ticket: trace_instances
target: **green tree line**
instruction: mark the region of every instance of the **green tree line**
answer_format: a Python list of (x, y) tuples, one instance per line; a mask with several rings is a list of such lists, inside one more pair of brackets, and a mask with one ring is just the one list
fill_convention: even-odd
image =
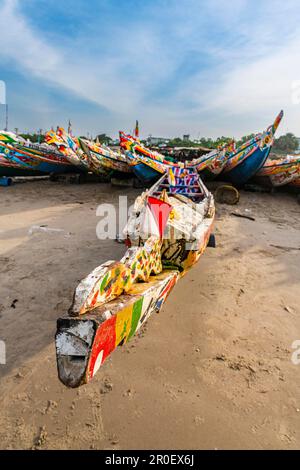
[[(216, 139), (203, 137), (196, 142), (192, 141), (187, 141), (182, 139), (178, 137), (173, 139), (168, 142), (168, 146), (173, 147), (195, 147), (200, 146), (212, 149), (216, 148), (221, 145), (232, 142), (233, 138), (231, 137), (222, 136)], [(292, 153), (298, 150), (299, 146), (299, 142), (296, 136), (292, 133), (288, 133), (281, 136), (275, 140), (272, 149), (273, 152), (278, 153)], [(236, 146), (238, 146), (254, 137), (256, 134), (250, 134), (244, 136), (240, 139), (236, 141)]]
[[(168, 142), (168, 147), (196, 147), (200, 146), (212, 149), (216, 148), (221, 145), (231, 142), (234, 139), (231, 137), (221, 136), (216, 139), (203, 137), (196, 142), (184, 140), (179, 137), (175, 137)], [(292, 153), (298, 150), (299, 146), (299, 142), (296, 136), (292, 133), (288, 133), (275, 139), (272, 149), (273, 153)], [(40, 142), (40, 143), (44, 142), (44, 137), (42, 134), (34, 133), (23, 133), (19, 135), (27, 140), (27, 139), (35, 143)], [(101, 143), (108, 145), (112, 142), (112, 138), (103, 133), (97, 135), (96, 139)], [(254, 134), (244, 136), (235, 143), (238, 146), (254, 137), (256, 135)], [(146, 140), (141, 142), (146, 144)]]

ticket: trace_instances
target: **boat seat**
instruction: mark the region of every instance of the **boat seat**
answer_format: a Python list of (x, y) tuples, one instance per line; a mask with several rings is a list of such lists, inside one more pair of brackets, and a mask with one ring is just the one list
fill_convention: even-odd
[[(183, 196), (192, 197), (203, 197), (203, 193), (194, 192), (169, 192), (168, 190), (167, 195), (168, 195), (172, 196), (176, 194), (185, 195)], [(153, 191), (153, 195), (159, 195), (162, 193), (158, 191), (155, 191), (154, 193)]]
[(168, 184), (160, 184), (159, 187), (162, 188), (172, 188), (172, 187), (177, 189), (180, 188), (196, 188), (200, 189), (199, 186), (200, 185), (183, 185), (179, 184), (175, 186), (171, 186)]

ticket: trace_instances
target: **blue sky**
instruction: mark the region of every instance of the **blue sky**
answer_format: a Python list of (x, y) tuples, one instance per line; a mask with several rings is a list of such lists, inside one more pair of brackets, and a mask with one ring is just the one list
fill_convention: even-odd
[[(0, 0), (0, 23), (1, 37), (0, 60), (0, 80), (6, 81), (10, 118), (10, 128), (29, 130), (67, 124), (70, 117), (74, 132), (80, 134), (105, 132), (115, 137), (119, 129), (131, 130), (139, 118), (141, 135), (178, 136), (189, 132), (193, 137), (227, 135), (236, 137), (263, 129), (270, 124), (281, 108), (285, 109), (285, 119), (280, 128), (282, 132), (291, 131), (300, 136), (300, 100), (293, 98), (293, 91), (300, 90), (300, 10), (298, 0), (232, 0), (228, 2), (217, 0), (143, 0), (92, 0), (88, 2), (81, 0)], [(4, 127), (4, 108), (0, 108), (0, 127)]]

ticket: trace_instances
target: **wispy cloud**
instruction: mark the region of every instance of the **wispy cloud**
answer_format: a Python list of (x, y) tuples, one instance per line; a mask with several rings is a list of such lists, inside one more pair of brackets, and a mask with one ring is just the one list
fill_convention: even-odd
[[(46, 88), (50, 86), (91, 103), (91, 114), (96, 104), (106, 116), (110, 115), (108, 131), (118, 131), (112, 125), (128, 127), (138, 116), (146, 133), (172, 135), (188, 132), (205, 135), (229, 134), (237, 136), (267, 126), (281, 107), (286, 110), (286, 127), (298, 134), (298, 114), (300, 107), (291, 103), (291, 83), (300, 79), (299, 46), (300, 42), (298, 0), (272, 1), (234, 0), (230, 3), (219, 0), (202, 1), (196, 0), (175, 1), (155, 0), (143, 3), (132, 0), (127, 2), (97, 2), (86, 12), (85, 3), (78, 0), (82, 14), (70, 11), (72, 2), (65, 0), (57, 10), (53, 10), (53, 2), (30, 0), (3, 0), (0, 9), (1, 47), (0, 52), (1, 64), (22, 73), (28, 80), (31, 76)], [(85, 109), (78, 127), (86, 129), (85, 121), (90, 123), (92, 119)], [(39, 18), (33, 9), (37, 6), (41, 12)]]
[[(1, 44), (1, 54), (11, 64), (13, 59), (16, 66), (22, 69), (24, 74), (30, 73), (44, 80), (65, 88), (89, 100), (116, 110), (118, 100), (120, 108), (127, 105), (136, 98), (131, 94), (130, 98), (126, 92), (123, 96), (116, 84), (118, 77), (118, 71), (113, 59), (105, 62), (89, 61), (83, 55), (80, 59), (75, 50), (71, 56), (70, 51), (63, 48), (54, 47), (43, 40), (39, 33), (32, 28), (18, 10), (18, 0), (7, 0), (0, 12), (0, 27), (3, 37)], [(115, 99), (112, 99), (112, 92), (113, 88)]]
[[(85, 52), (84, 47), (76, 47), (76, 40), (67, 46), (55, 47), (45, 41), (40, 31), (34, 30), (19, 10), (19, 2), (15, 0), (6, 0), (0, 12), (0, 26), (2, 38), (0, 56), (7, 60), (7, 64), (13, 65), (22, 70), (24, 74), (30, 73), (44, 80), (65, 88), (91, 101), (108, 108), (109, 110), (122, 113), (129, 109), (136, 109), (139, 103), (141, 90), (151, 81), (153, 61), (152, 51), (158, 47), (155, 36), (139, 27), (125, 37), (123, 30), (124, 41), (117, 54), (91, 56), (91, 54)], [(145, 55), (143, 66), (139, 69), (138, 62), (142, 59), (141, 50)], [(157, 78), (165, 73), (156, 69), (155, 74)], [(128, 54), (131, 58), (132, 66), (128, 62)], [(119, 38), (122, 32), (116, 30)], [(132, 50), (128, 50), (130, 41)], [(137, 77), (132, 71), (137, 71)], [(135, 49), (134, 45), (139, 45)]]

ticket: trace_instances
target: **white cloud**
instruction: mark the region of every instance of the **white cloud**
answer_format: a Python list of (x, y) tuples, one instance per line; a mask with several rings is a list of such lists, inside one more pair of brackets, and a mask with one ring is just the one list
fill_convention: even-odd
[[(17, 67), (22, 73), (31, 75), (60, 88), (68, 90), (83, 98), (106, 108), (115, 116), (116, 125), (126, 126), (138, 117), (147, 133), (172, 135), (186, 132), (215, 136), (219, 134), (239, 135), (266, 127), (281, 108), (286, 110), (286, 118), (280, 130), (290, 130), (298, 134), (298, 127), (300, 106), (292, 103), (292, 82), (300, 79), (299, 47), (300, 43), (298, 2), (294, 0), (255, 2), (244, 0), (235, 0), (231, 3), (216, 0), (205, 2), (190, 0), (170, 6), (170, 2), (162, 2), (161, 7), (151, 6), (147, 17), (128, 28), (124, 17), (124, 24), (110, 24), (111, 33), (106, 41), (112, 45), (102, 54), (94, 54), (88, 50), (90, 38), (79, 37), (70, 42), (52, 45), (41, 30), (36, 30), (21, 12), (19, 0), (5, 0), (0, 10), (1, 50), (0, 55), (3, 64)], [(196, 60), (202, 57), (208, 58), (211, 63), (188, 76), (184, 75), (177, 81), (181, 63), (187, 53)], [(169, 83), (178, 85), (163, 97), (160, 90)]]
[(299, 124), (300, 106), (293, 102), (293, 83), (300, 79), (300, 63), (299, 59), (300, 43), (300, 34), (265, 56), (237, 66), (230, 70), (224, 71), (221, 79), (217, 81), (206, 96), (204, 109), (221, 113), (225, 113), (229, 116), (244, 116), (248, 114), (251, 120), (256, 115), (262, 117), (274, 115), (283, 107), (286, 115), (285, 119), (286, 124), (282, 129), (287, 127), (298, 135), (300, 133)]
[(16, 61), (17, 64), (38, 75), (43, 76), (58, 67), (61, 62), (61, 57), (52, 47), (47, 44), (30, 30), (24, 18), (17, 12), (18, 0), (6, 0), (0, 12), (1, 47), (1, 55), (7, 58), (11, 61)]
[[(73, 52), (68, 49), (53, 47), (40, 37), (40, 33), (32, 29), (18, 10), (18, 0), (6, 0), (0, 12), (1, 47), (0, 56), (7, 60), (7, 64), (16, 65), (25, 74), (29, 73), (46, 81), (64, 87), (84, 98), (107, 108), (112, 111), (121, 113), (138, 107), (140, 89), (147, 80), (151, 80), (149, 73), (147, 78), (147, 59), (136, 84), (133, 77), (123, 72), (126, 65), (123, 58), (108, 57), (104, 59), (79, 54), (73, 43)], [(132, 38), (132, 44), (141, 44), (135, 50), (133, 56), (134, 60), (138, 50), (144, 50), (149, 53), (147, 49), (151, 49), (151, 37), (144, 34), (143, 38), (139, 37)], [(137, 34), (141, 34), (138, 27)]]

